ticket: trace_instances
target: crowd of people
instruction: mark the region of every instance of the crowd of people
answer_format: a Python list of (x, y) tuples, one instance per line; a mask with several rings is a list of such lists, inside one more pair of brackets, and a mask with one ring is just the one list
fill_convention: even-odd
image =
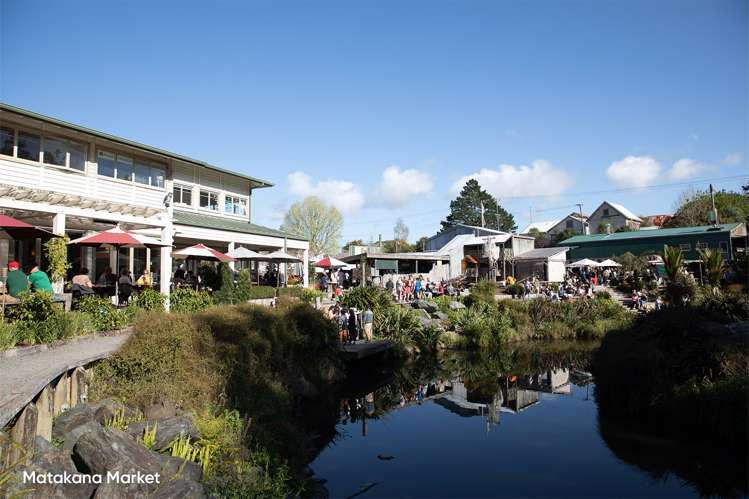
[(342, 344), (354, 344), (360, 339), (369, 342), (373, 340), (374, 316), (372, 310), (368, 308), (363, 311), (358, 311), (355, 307), (348, 308), (336, 304), (328, 307), (324, 313), (326, 318), (334, 322), (337, 326), (339, 335), (339, 339)]
[(426, 299), (441, 296), (458, 296), (463, 292), (464, 288), (463, 284), (459, 282), (440, 280), (434, 281), (419, 275), (415, 277), (411, 276), (403, 276), (394, 275), (390, 276), (384, 276), (380, 281), (379, 285), (392, 294), (395, 301), (400, 303)]
[(18, 298), (23, 293), (31, 291), (34, 292), (40, 291), (53, 293), (53, 288), (49, 276), (35, 264), (29, 266), (25, 269), (21, 270), (19, 262), (15, 261), (8, 262), (8, 271), (5, 286), (7, 294), (14, 298)]

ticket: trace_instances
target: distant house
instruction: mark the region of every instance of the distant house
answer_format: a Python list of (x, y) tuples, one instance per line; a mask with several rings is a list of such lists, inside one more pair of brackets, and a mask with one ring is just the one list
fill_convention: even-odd
[(565, 273), (565, 265), (567, 257), (568, 247), (553, 247), (551, 248), (541, 248), (528, 251), (516, 256), (514, 260), (515, 270), (515, 277), (518, 279), (525, 279), (535, 276), (543, 281), (556, 282), (560, 282), (564, 281)]
[(606, 233), (610, 233), (615, 232), (626, 227), (631, 230), (639, 230), (642, 223), (642, 219), (622, 205), (608, 201), (604, 201), (590, 216), (588, 222), (591, 234)]
[(550, 238), (569, 230), (575, 234), (587, 234), (587, 225), (588, 219), (584, 215), (582, 216), (578, 213), (571, 213), (561, 219), (550, 221), (535, 222), (528, 225), (520, 234), (529, 235), (535, 230), (550, 237)]
[(559, 245), (570, 248), (568, 259), (575, 260), (586, 258), (601, 260), (629, 252), (638, 255), (650, 253), (662, 253), (664, 245), (681, 248), (686, 260), (699, 260), (699, 254), (697, 250), (711, 248), (719, 250), (728, 261), (732, 260), (738, 252), (746, 250), (746, 225), (742, 223), (732, 223), (704, 226), (672, 228), (580, 236), (575, 236), (560, 242)]

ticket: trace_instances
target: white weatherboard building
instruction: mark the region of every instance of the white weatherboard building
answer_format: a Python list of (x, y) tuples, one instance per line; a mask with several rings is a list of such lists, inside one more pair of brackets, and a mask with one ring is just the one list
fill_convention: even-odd
[[(272, 187), (272, 183), (240, 173), (229, 171), (202, 161), (0, 103), (0, 212), (71, 238), (119, 225), (123, 228), (156, 237), (173, 246), (159, 250), (122, 248), (118, 255), (106, 248), (89, 248), (69, 247), (69, 258), (75, 267), (88, 267), (93, 279), (107, 267), (129, 268), (135, 277), (146, 267), (158, 277), (160, 292), (169, 293), (173, 267), (172, 250), (202, 242), (224, 253), (240, 245), (262, 253), (285, 248), (287, 252), (302, 259), (297, 271), (307, 285), (308, 241), (280, 231), (251, 223), (252, 195), (254, 189)], [(18, 260), (23, 264), (41, 261), (42, 240), (0, 240), (0, 269), (6, 269), (9, 260)]]

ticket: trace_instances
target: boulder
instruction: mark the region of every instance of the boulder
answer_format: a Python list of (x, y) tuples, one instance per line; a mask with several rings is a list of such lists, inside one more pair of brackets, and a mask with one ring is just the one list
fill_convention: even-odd
[(428, 317), (425, 317), (419, 316), (417, 319), (423, 327), (428, 327), (431, 325), (432, 321), (432, 319)]
[(458, 301), (451, 301), (448, 306), (451, 310), (455, 310), (462, 309), (466, 308), (464, 304)]
[(415, 312), (418, 318), (423, 318), (430, 319), (431, 317), (427, 311), (423, 309), (416, 309)]
[(122, 413), (126, 419), (132, 419), (138, 416), (136, 411), (128, 407), (118, 400), (112, 399), (105, 399), (90, 405), (91, 409), (94, 413), (94, 420), (103, 426), (114, 417), (119, 414)]
[[(23, 483), (24, 472), (29, 473), (35, 473), (39, 475), (62, 473), (64, 470), (57, 469), (45, 468), (34, 464), (30, 464), (17, 469), (9, 479), (7, 486), (8, 497), (22, 497), (25, 499), (88, 499), (92, 497), (97, 486), (93, 483), (65, 484), (39, 483), (39, 478), (37, 483)], [(77, 472), (72, 474), (79, 475)]]
[(146, 424), (151, 428), (156, 428), (156, 441), (154, 445), (155, 450), (163, 450), (167, 448), (176, 437), (188, 435), (194, 441), (200, 438), (200, 435), (192, 420), (189, 415), (184, 415), (143, 422), (133, 423), (128, 426), (127, 433), (136, 439), (142, 437)]
[(59, 415), (54, 421), (52, 431), (52, 435), (53, 439), (63, 440), (65, 436), (77, 428), (86, 424), (94, 421), (95, 413), (91, 406), (86, 404), (82, 404), (66, 411)]
[(194, 499), (201, 499), (206, 497), (203, 487), (198, 483), (194, 481), (182, 479), (175, 480), (171, 480), (159, 487), (150, 497), (153, 499), (181, 499), (185, 498)]
[(101, 485), (97, 490), (94, 499), (179, 499), (185, 498), (193, 499), (201, 499), (206, 497), (203, 488), (200, 484), (190, 480), (180, 479), (172, 480), (162, 479), (160, 484), (155, 486), (140, 484), (122, 484), (110, 483)]
[(162, 458), (162, 474), (170, 479), (181, 479), (199, 481), (202, 477), (202, 469), (199, 464), (191, 461), (187, 461), (173, 456), (160, 455)]
[(169, 400), (164, 400), (145, 408), (144, 413), (145, 419), (150, 421), (155, 420), (169, 418), (176, 416), (177, 412), (175, 404)]
[(98, 423), (94, 421), (89, 422), (77, 427), (62, 436), (63, 443), (61, 447), (70, 453), (81, 436), (93, 431), (97, 431), (103, 427)]
[(114, 428), (102, 428), (89, 432), (81, 436), (73, 448), (73, 460), (80, 471), (90, 474), (100, 474), (104, 475), (109, 471), (140, 471), (144, 473), (153, 473), (160, 472), (163, 464), (162, 456), (149, 450), (132, 439), (126, 433)]
[(441, 321), (445, 321), (448, 320), (448, 316), (445, 312), (438, 311), (431, 314), (434, 319), (437, 319)]
[(65, 471), (72, 473), (77, 473), (77, 470), (72, 460), (70, 452), (58, 449), (41, 437), (36, 437), (35, 448), (35, 452), (32, 461), (32, 465), (48, 470), (53, 473), (61, 473)]
[(412, 303), (412, 307), (417, 309), (424, 310), (430, 313), (437, 312), (438, 308), (436, 304), (429, 302), (425, 300), (417, 300)]

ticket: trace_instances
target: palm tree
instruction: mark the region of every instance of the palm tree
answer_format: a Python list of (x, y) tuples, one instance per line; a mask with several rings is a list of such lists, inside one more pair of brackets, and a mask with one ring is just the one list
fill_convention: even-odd
[(699, 252), (702, 266), (710, 285), (715, 287), (719, 286), (721, 280), (726, 270), (724, 258), (721, 252), (716, 249), (709, 249), (699, 250)]
[(671, 282), (675, 282), (680, 274), (683, 264), (683, 252), (677, 247), (673, 247), (664, 245), (663, 255), (663, 260), (666, 273)]

